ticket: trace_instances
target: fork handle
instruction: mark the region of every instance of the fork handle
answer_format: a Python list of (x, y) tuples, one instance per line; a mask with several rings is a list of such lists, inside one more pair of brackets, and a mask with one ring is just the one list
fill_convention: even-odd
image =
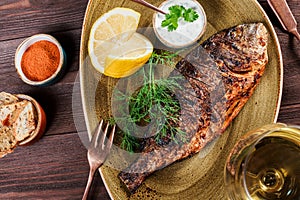
[(83, 195), (82, 200), (87, 200), (89, 192), (93, 179), (95, 173), (97, 168), (90, 168), (88, 179), (86, 187)]

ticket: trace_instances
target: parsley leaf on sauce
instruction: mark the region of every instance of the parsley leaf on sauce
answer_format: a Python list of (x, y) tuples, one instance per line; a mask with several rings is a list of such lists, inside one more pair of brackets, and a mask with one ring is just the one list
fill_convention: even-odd
[(188, 22), (192, 22), (198, 19), (199, 16), (196, 11), (191, 8), (187, 9), (185, 7), (177, 5), (176, 5), (169, 7), (169, 9), (170, 13), (166, 14), (165, 16), (165, 20), (162, 21), (161, 26), (163, 27), (167, 27), (168, 29), (168, 31), (173, 31), (177, 29), (178, 27), (178, 22), (180, 18), (182, 18), (186, 21)]

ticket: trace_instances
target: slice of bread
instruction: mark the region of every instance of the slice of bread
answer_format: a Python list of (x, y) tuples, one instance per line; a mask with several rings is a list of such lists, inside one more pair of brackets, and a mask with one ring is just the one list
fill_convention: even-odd
[(13, 134), (12, 133), (11, 135), (12, 131), (9, 127), (1, 127), (0, 130), (0, 158), (5, 156), (7, 154), (13, 152), (13, 151), (17, 144), (17, 142)]
[(20, 113), (25, 107), (28, 102), (27, 100), (24, 100), (19, 102), (8, 104), (7, 104), (0, 106), (0, 126), (10, 126), (15, 122), (18, 117)]
[(14, 96), (10, 95), (4, 95), (7, 97), (4, 97), (3, 92), (0, 96), (1, 102), (0, 111), (0, 158), (4, 156), (9, 153), (13, 152), (14, 148), (16, 147), (18, 142), (15, 137), (13, 133), (12, 125), (17, 119), (19, 115), (24, 108), (27, 103), (28, 105), (28, 101), (24, 101), (16, 102)]
[(18, 102), (19, 100), (17, 97), (11, 94), (4, 92), (0, 92), (0, 106), (3, 105), (5, 105)]
[(28, 101), (27, 102), (23, 109), (19, 114), (16, 120), (14, 121), (13, 126), (13, 133), (17, 141), (20, 142), (29, 137), (36, 128), (36, 114), (35, 109), (32, 103)]
[(13, 152), (14, 148), (25, 139), (31, 136), (34, 132), (36, 128), (37, 124), (37, 113), (34, 106), (32, 102), (28, 100), (24, 100), (20, 99), (16, 96), (4, 92), (0, 92), (0, 158), (4, 156), (9, 153)]

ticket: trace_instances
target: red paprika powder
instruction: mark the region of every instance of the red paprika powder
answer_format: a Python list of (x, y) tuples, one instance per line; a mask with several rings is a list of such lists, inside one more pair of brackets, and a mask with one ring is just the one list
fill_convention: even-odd
[(33, 81), (42, 81), (48, 78), (53, 74), (54, 74), (58, 67), (60, 60), (60, 53), (58, 48), (54, 43), (44, 40), (35, 43), (30, 46), (24, 53), (22, 57), (21, 63), (21, 67), (24, 74), (27, 78)]

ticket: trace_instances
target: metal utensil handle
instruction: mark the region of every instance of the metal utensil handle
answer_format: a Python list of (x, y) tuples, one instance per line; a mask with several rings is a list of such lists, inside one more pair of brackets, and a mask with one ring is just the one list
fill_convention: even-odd
[(286, 1), (287, 0), (267, 0), (270, 6), (275, 13), (278, 18), (284, 29), (293, 34), (297, 37), (298, 40), (300, 40), (300, 35), (297, 30), (297, 23)]
[(167, 15), (167, 13), (163, 11), (149, 3), (143, 0), (130, 0), (132, 1), (143, 5), (156, 11), (161, 13), (165, 15), (166, 13)]

